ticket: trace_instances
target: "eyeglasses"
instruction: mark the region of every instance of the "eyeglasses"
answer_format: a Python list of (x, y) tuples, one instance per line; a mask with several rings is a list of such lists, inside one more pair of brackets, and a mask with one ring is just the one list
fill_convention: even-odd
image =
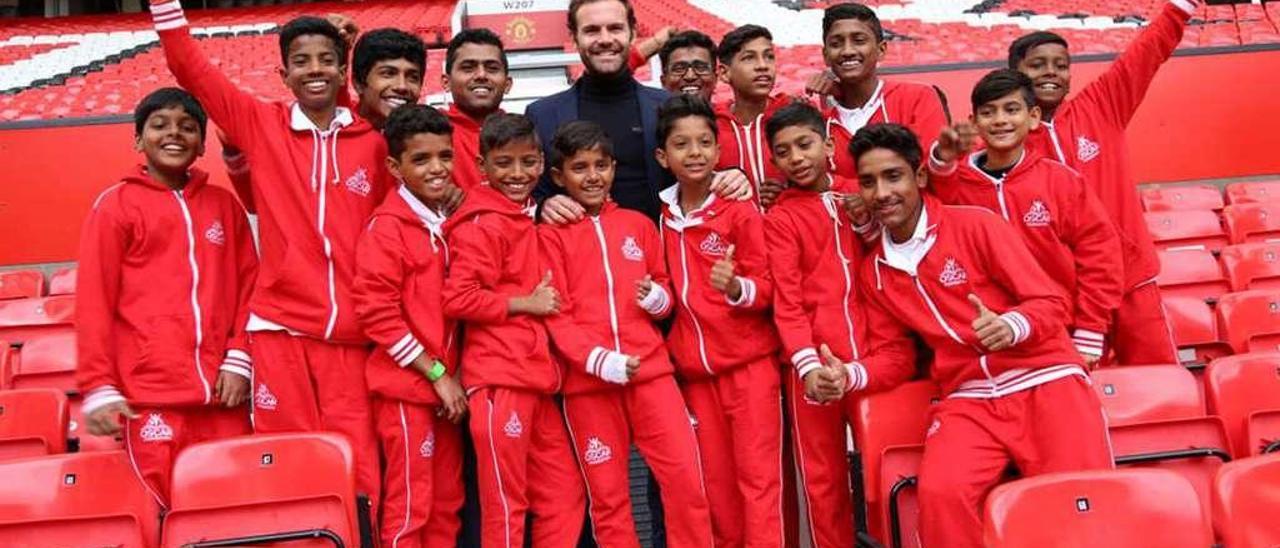
[(713, 70), (713, 66), (708, 63), (700, 61), (691, 62), (678, 62), (668, 67), (667, 72), (678, 77), (683, 77), (691, 68), (697, 75), (704, 76), (712, 74)]

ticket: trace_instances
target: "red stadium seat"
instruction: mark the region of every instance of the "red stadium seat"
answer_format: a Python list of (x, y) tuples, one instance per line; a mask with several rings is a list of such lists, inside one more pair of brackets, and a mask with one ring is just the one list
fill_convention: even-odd
[(1163, 296), (1162, 301), (1178, 352), (1179, 362), (1187, 366), (1203, 366), (1216, 357), (1232, 354), (1232, 348), (1219, 332), (1219, 325), (1213, 311), (1206, 302), (1198, 298), (1181, 296)]
[(66, 451), (66, 433), (68, 420), (67, 397), (59, 391), (48, 389), (32, 389), (28, 390), (0, 390), (0, 461), (62, 453)]
[(11, 375), (11, 369), (15, 364), (13, 363), (16, 358), (17, 350), (6, 341), (0, 339), (0, 390), (8, 389)]
[(1280, 181), (1261, 181), (1259, 182), (1249, 182), (1231, 183), (1226, 186), (1226, 197), (1229, 204), (1280, 202)]
[[(871, 535), (888, 546), (890, 538), (897, 538), (906, 543), (894, 542), (897, 546), (916, 546), (914, 527), (916, 521), (913, 500), (915, 480), (916, 470), (929, 422), (930, 406), (938, 400), (940, 395), (937, 385), (931, 381), (917, 381), (907, 383), (892, 390), (859, 398), (855, 403), (856, 415), (854, 422), (855, 445), (862, 456), (864, 492), (867, 504), (868, 528)], [(897, 510), (900, 521), (891, 520), (891, 509)]]
[(50, 276), (48, 295), (71, 295), (75, 293), (75, 289), (78, 269), (75, 267), (70, 267), (56, 271)]
[(128, 458), (123, 451), (59, 455), (0, 463), (0, 532), (0, 538), (8, 546), (113, 546), (138, 548), (154, 546), (159, 537), (159, 507), (135, 474)]
[(11, 375), (10, 384), (15, 388), (53, 388), (69, 393), (75, 393), (76, 344), (75, 333), (69, 329), (35, 336), (27, 340), (20, 349), (18, 362)]
[(1205, 249), (1186, 248), (1159, 251), (1158, 255), (1161, 267), (1157, 282), (1162, 295), (1188, 296), (1214, 303), (1219, 296), (1230, 291), (1231, 287), (1224, 275), (1218, 261), (1211, 252)]
[(1165, 249), (1187, 247), (1198, 247), (1217, 252), (1228, 243), (1228, 238), (1217, 215), (1211, 211), (1173, 211), (1169, 212), (1148, 212), (1144, 213), (1148, 228), (1154, 239), (1158, 249)]
[(1223, 218), (1232, 243), (1280, 241), (1280, 203), (1271, 202), (1269, 203), (1254, 203), (1236, 204), (1223, 208)]
[(0, 271), (0, 299), (22, 299), (39, 297), (43, 295), (44, 287), (44, 281), (43, 272), (36, 270), (14, 270), (10, 271)]
[(199, 541), (224, 540), (226, 545), (292, 541), (289, 546), (359, 546), (359, 539), (351, 447), (343, 436), (332, 434), (280, 434), (248, 436), (192, 445), (177, 456), (172, 473), (172, 503), (164, 524), (162, 547), (179, 547)]
[(1249, 243), (1233, 245), (1223, 248), (1220, 259), (1234, 291), (1242, 291), (1250, 289), (1280, 289), (1280, 243)]
[(1213, 543), (1213, 534), (1206, 508), (1199, 504), (1194, 490), (1181, 476), (1160, 470), (1103, 470), (1047, 474), (1011, 482), (993, 489), (985, 504), (984, 536), (986, 546), (995, 548), (1116, 547), (1203, 548)]
[(1222, 193), (1217, 186), (1199, 184), (1187, 186), (1165, 186), (1143, 189), (1140, 194), (1145, 211), (1158, 212), (1192, 210), (1213, 211), (1220, 211), (1224, 206)]
[(1262, 350), (1275, 350), (1280, 348), (1280, 290), (1250, 290), (1225, 294), (1219, 301), (1217, 307), (1220, 329), (1228, 342), (1237, 353)]
[(54, 331), (64, 330), (74, 322), (75, 297), (70, 295), (49, 297), (0, 301), (0, 339), (8, 340), (12, 344), (20, 344), (32, 335)]
[(1176, 365), (1147, 365), (1104, 368), (1091, 372), (1092, 385), (1103, 404), (1108, 420), (1108, 425), (1113, 427), (1155, 421), (1201, 417), (1205, 416), (1205, 404), (1200, 390), (1193, 375), (1186, 368)]
[(1276, 427), (1274, 416), (1280, 407), (1280, 352), (1240, 354), (1215, 360), (1207, 367), (1205, 383), (1209, 411), (1223, 420), (1232, 443), (1233, 453), (1237, 458), (1264, 453), (1280, 438), (1280, 428)]
[(1222, 420), (1215, 416), (1164, 420), (1109, 427), (1113, 452), (1117, 466), (1128, 468), (1158, 468), (1173, 471), (1188, 479), (1199, 494), (1204, 505), (1208, 506), (1213, 476), (1222, 464), (1231, 460), (1231, 447)]
[(1225, 547), (1269, 547), (1280, 546), (1280, 529), (1277, 525), (1275, 511), (1280, 505), (1280, 454), (1238, 460), (1223, 467), (1216, 478), (1212, 509), (1214, 521), (1222, 535)]

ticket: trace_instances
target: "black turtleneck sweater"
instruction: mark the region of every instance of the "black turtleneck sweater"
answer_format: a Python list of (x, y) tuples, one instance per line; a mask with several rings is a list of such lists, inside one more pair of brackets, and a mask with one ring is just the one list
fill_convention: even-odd
[(660, 215), (660, 205), (657, 194), (659, 185), (651, 178), (647, 168), (647, 157), (653, 151), (645, 151), (644, 132), (637, 93), (638, 84), (629, 71), (614, 75), (600, 75), (586, 74), (580, 79), (579, 118), (598, 123), (611, 138), (617, 163), (617, 167), (611, 195), (620, 206), (642, 212), (656, 220)]

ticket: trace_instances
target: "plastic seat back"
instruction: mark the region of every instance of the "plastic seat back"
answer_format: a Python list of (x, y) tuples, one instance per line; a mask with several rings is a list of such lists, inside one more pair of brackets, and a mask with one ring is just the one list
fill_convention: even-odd
[(1210, 185), (1198, 184), (1185, 186), (1165, 186), (1143, 189), (1141, 193), (1141, 198), (1145, 211), (1156, 212), (1196, 210), (1207, 211), (1218, 211), (1224, 207), (1224, 201), (1222, 193), (1217, 187)]
[(240, 544), (285, 540), (289, 533), (316, 530), (322, 537), (290, 543), (290, 546), (332, 546), (335, 538), (346, 546), (358, 546), (359, 540), (356, 517), (356, 502), (351, 447), (341, 435), (312, 433), (246, 436), (192, 445), (177, 456), (173, 470), (171, 509), (165, 520), (162, 546), (177, 547), (195, 542), (218, 539)]
[(1226, 186), (1225, 192), (1228, 203), (1233, 204), (1280, 202), (1280, 181), (1258, 181), (1252, 182), (1231, 183)]
[(1005, 548), (1042, 548), (1096, 546), (1121, 546), (1135, 548), (1202, 548), (1213, 544), (1213, 536), (1206, 509), (1201, 506), (1194, 490), (1182, 477), (1162, 470), (1103, 470), (1046, 474), (1012, 482), (996, 487), (985, 502), (984, 538), (986, 546)]
[(1217, 310), (1220, 331), (1236, 353), (1256, 351), (1267, 351), (1280, 349), (1280, 290), (1250, 290), (1226, 294), (1218, 301)]
[(1184, 365), (1203, 365), (1217, 357), (1232, 354), (1232, 349), (1219, 332), (1218, 322), (1213, 311), (1205, 301), (1193, 297), (1177, 296), (1162, 296), (1162, 303), (1173, 334), (1174, 342), (1178, 349), (1178, 361)]
[(1190, 296), (1210, 302), (1215, 301), (1220, 296), (1230, 291), (1231, 287), (1223, 273), (1218, 261), (1211, 252), (1205, 249), (1187, 249), (1162, 250), (1157, 253), (1162, 267), (1156, 281), (1162, 295)]
[(59, 391), (51, 389), (0, 390), (0, 461), (62, 453), (66, 452), (66, 434), (68, 422), (67, 397)]
[(83, 399), (79, 397), (69, 397), (68, 402), (69, 419), (66, 434), (69, 444), (73, 444), (78, 452), (103, 451), (111, 451), (123, 449), (123, 439), (107, 436), (99, 436), (90, 434), (82, 411)]
[(1220, 256), (1223, 267), (1234, 291), (1242, 291), (1252, 289), (1267, 289), (1280, 290), (1280, 243), (1264, 243), (1234, 244), (1224, 248)]
[(1237, 204), (1225, 207), (1223, 211), (1223, 219), (1232, 243), (1280, 241), (1280, 203), (1274, 202), (1267, 203), (1253, 203)]
[(48, 291), (49, 296), (60, 295), (74, 295), (78, 270), (76, 267), (68, 267), (54, 272), (50, 277)]
[(11, 375), (11, 383), (14, 388), (52, 388), (71, 393), (75, 392), (76, 345), (75, 334), (68, 329), (34, 336), (26, 341), (20, 349), (18, 362)]
[(1231, 448), (1222, 420), (1214, 416), (1194, 418), (1165, 420), (1110, 427), (1109, 432), (1116, 465), (1127, 468), (1159, 468), (1178, 473), (1189, 481), (1199, 495), (1204, 506), (1208, 508), (1213, 476), (1222, 464), (1231, 460)]
[[(1209, 412), (1222, 418), (1232, 445), (1232, 452), (1238, 458), (1259, 454), (1265, 448), (1252, 441), (1248, 429), (1251, 415), (1259, 412), (1280, 410), (1280, 352), (1242, 354), (1214, 360), (1207, 369), (1205, 379)], [(1267, 417), (1260, 417), (1260, 423)]]
[(0, 299), (16, 299), (35, 298), (43, 295), (44, 287), (44, 280), (43, 273), (38, 270), (13, 270), (9, 271), (0, 271)]
[(1110, 426), (1117, 426), (1162, 420), (1201, 417), (1205, 416), (1205, 406), (1201, 392), (1192, 373), (1180, 365), (1150, 365), (1146, 366), (1128, 366), (1098, 369), (1091, 373), (1093, 387), (1103, 404)]
[(1223, 467), (1216, 478), (1212, 510), (1212, 514), (1227, 547), (1271, 547), (1280, 545), (1280, 527), (1276, 526), (1276, 508), (1280, 508), (1280, 453), (1235, 461)]
[(0, 339), (4, 339), (13, 344), (20, 344), (33, 335), (68, 329), (74, 321), (75, 299), (73, 295), (0, 301)]
[(1172, 211), (1170, 212), (1148, 212), (1144, 213), (1148, 228), (1152, 235), (1158, 249), (1183, 248), (1202, 248), (1217, 252), (1230, 242), (1217, 215), (1211, 211)]
[(0, 463), (0, 530), (0, 537), (7, 546), (112, 547), (139, 548), (154, 546), (159, 537), (159, 507), (135, 474), (124, 451), (108, 452), (58, 455)]
[(887, 541), (890, 535), (891, 526), (888, 513), (888, 500), (882, 499), (892, 486), (881, 484), (881, 460), (887, 448), (895, 446), (906, 446), (923, 444), (929, 423), (930, 407), (941, 395), (936, 384), (925, 379), (904, 384), (892, 390), (859, 398), (854, 403), (855, 410), (854, 431), (855, 445), (862, 456), (864, 493), (867, 501), (868, 529), (873, 537)]
[(879, 494), (878, 500), (883, 501), (884, 519), (883, 525), (888, 531), (886, 538), (888, 547), (919, 548), (921, 544), (918, 531), (920, 522), (917, 485), (920, 465), (924, 450), (924, 445), (889, 446), (882, 453), (880, 460)]

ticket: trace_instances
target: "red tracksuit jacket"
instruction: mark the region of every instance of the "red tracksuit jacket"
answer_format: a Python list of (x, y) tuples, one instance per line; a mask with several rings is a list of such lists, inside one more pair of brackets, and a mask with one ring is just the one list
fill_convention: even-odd
[(454, 149), (453, 180), (457, 186), (463, 190), (468, 191), (481, 184), (483, 177), (477, 161), (479, 154), (479, 136), (483, 120), (477, 121), (457, 108), (456, 103), (445, 111), (453, 129), (452, 141)]
[(533, 222), (534, 204), (515, 204), (489, 185), (483, 184), (471, 190), (460, 207), (446, 222), (444, 231), (451, 255), (444, 291), (443, 309), (446, 316), (465, 322), (461, 361), (462, 381), (467, 390), (495, 386), (537, 391), (550, 394), (560, 390), (562, 383), (560, 367), (552, 358), (547, 332), (542, 320), (526, 314), (508, 315), (508, 298), (530, 294), (543, 278), (537, 230)]
[(358, 244), (356, 280), (353, 287), (357, 314), (367, 336), (377, 343), (378, 349), (370, 355), (366, 370), (366, 378), (370, 392), (383, 397), (421, 404), (438, 404), (439, 400), (431, 384), (424, 375), (407, 366), (421, 354), (443, 362), (449, 375), (458, 369), (454, 337), (456, 332), (455, 322), (445, 317), (441, 306), (445, 271), (449, 258), (449, 249), (441, 233), (444, 217), (431, 211), (403, 187), (388, 195), (383, 204), (376, 210)]
[(932, 187), (939, 198), (946, 204), (979, 206), (998, 214), (1015, 229), (1043, 269), (1075, 303), (1068, 325), (1074, 328), (1078, 346), (1094, 348), (1109, 329), (1111, 312), (1119, 306), (1123, 292), (1123, 267), (1118, 236), (1104, 209), (1077, 173), (1063, 164), (1028, 150), (1002, 180), (995, 179), (977, 167), (983, 153), (971, 154), (945, 167), (930, 161)]
[[(612, 352), (638, 357), (641, 363), (636, 375), (628, 384), (639, 384), (674, 372), (662, 334), (655, 322), (669, 315), (672, 309), (671, 290), (658, 233), (649, 218), (640, 213), (622, 208), (607, 201), (599, 215), (568, 225), (539, 227), (548, 269), (552, 270), (552, 285), (561, 293), (561, 313), (545, 318), (554, 344), (568, 370), (564, 390), (568, 394), (620, 388), (588, 371), (598, 369)], [(650, 275), (657, 295), (653, 296), (651, 309), (647, 310), (637, 303), (635, 283)]]
[[(679, 185), (673, 185), (659, 194), (665, 205), (660, 225), (661, 237), (678, 304), (675, 319), (668, 337), (668, 345), (681, 377), (687, 379), (707, 378), (775, 354), (780, 346), (768, 312), (774, 299), (773, 281), (769, 273), (768, 250), (765, 243), (764, 217), (750, 203), (722, 199), (711, 193), (700, 208), (684, 215), (679, 204)], [(742, 298), (733, 303), (709, 283), (712, 266), (724, 257), (730, 245), (735, 247), (734, 260), (742, 288)]]
[(1152, 238), (1146, 226), (1141, 205), (1129, 162), (1125, 133), (1127, 125), (1141, 103), (1158, 69), (1171, 55), (1181, 40), (1190, 12), (1170, 2), (1102, 75), (1058, 108), (1051, 122), (1045, 122), (1028, 136), (1027, 146), (1069, 165), (1082, 175), (1115, 223), (1121, 239), (1124, 263), (1126, 290), (1153, 279), (1159, 273), (1159, 264)]
[(97, 198), (82, 232), (76, 293), (77, 385), (85, 395), (84, 412), (126, 399), (133, 405), (210, 405), (220, 369), (250, 377), (251, 363), (245, 331), (249, 298), (257, 268), (257, 257), (245, 211), (230, 192), (207, 184), (208, 174), (192, 167), (188, 184), (178, 192), (152, 179), (141, 164)]
[[(914, 363), (914, 350), (908, 338), (878, 339), (877, 348), (871, 348), (868, 338), (868, 314), (858, 297), (856, 282), (858, 264), (864, 252), (862, 244), (845, 215), (837, 195), (838, 189), (851, 188), (851, 183), (837, 179), (832, 191), (819, 193), (793, 188), (784, 190), (765, 217), (765, 237), (769, 252), (770, 271), (774, 281), (774, 321), (784, 350), (801, 377), (822, 365), (817, 350), (821, 344), (827, 344), (835, 356), (845, 361), (869, 359), (894, 363)], [(904, 370), (901, 378), (885, 375), (876, 381), (892, 384), (908, 380), (910, 372)]]
[(351, 288), (354, 275), (355, 246), (368, 218), (394, 183), (385, 166), (386, 145), (378, 131), (343, 107), (332, 126), (323, 131), (316, 129), (295, 104), (261, 102), (235, 84), (210, 63), (190, 33), (178, 2), (153, 3), (151, 9), (170, 70), (180, 85), (198, 98), (212, 119), (243, 152), (251, 168), (252, 197), (258, 213), (261, 271), (249, 305), (252, 314), (315, 338), (345, 342), (366, 342), (356, 318)]
[(775, 111), (795, 101), (803, 101), (784, 94), (775, 94), (769, 98), (764, 111), (748, 123), (744, 124), (738, 121), (732, 111), (733, 101), (715, 105), (718, 141), (720, 145), (720, 155), (716, 170), (723, 170), (737, 168), (743, 171), (753, 186), (755, 202), (758, 206), (759, 186), (762, 181), (769, 180), (784, 182), (786, 178), (773, 162), (771, 150), (765, 132), (765, 124)]
[[(1026, 246), (1009, 244), (1018, 238), (1013, 228), (988, 210), (969, 206), (947, 206), (930, 196), (925, 196), (924, 228), (916, 234), (932, 242), (912, 273), (893, 265), (887, 258), (883, 236), (859, 267), (859, 287), (870, 309), (872, 339), (899, 340), (909, 331), (916, 331), (935, 352), (930, 375), (950, 397), (998, 397), (1063, 375), (1082, 374), (1081, 359), (1067, 335), (1063, 320), (1068, 317), (1070, 301), (1040, 267)], [(1006, 350), (985, 353), (971, 325), (978, 315), (967, 296), (976, 294), (990, 310), (1003, 316), (1015, 332), (1015, 344)], [(879, 390), (895, 386), (915, 364), (895, 359), (862, 361), (864, 375), (853, 375), (854, 389)]]
[[(948, 119), (938, 93), (932, 86), (914, 83), (886, 81), (882, 79), (880, 89), (864, 107), (874, 109), (866, 125), (891, 122), (904, 125), (913, 131), (921, 143), (929, 143), (936, 139)], [(834, 174), (852, 179), (857, 177), (856, 167), (848, 148), (852, 136), (860, 127), (846, 127), (842, 124), (836, 107), (830, 106), (823, 111), (827, 121), (828, 134), (833, 139), (835, 148), (835, 169)]]

